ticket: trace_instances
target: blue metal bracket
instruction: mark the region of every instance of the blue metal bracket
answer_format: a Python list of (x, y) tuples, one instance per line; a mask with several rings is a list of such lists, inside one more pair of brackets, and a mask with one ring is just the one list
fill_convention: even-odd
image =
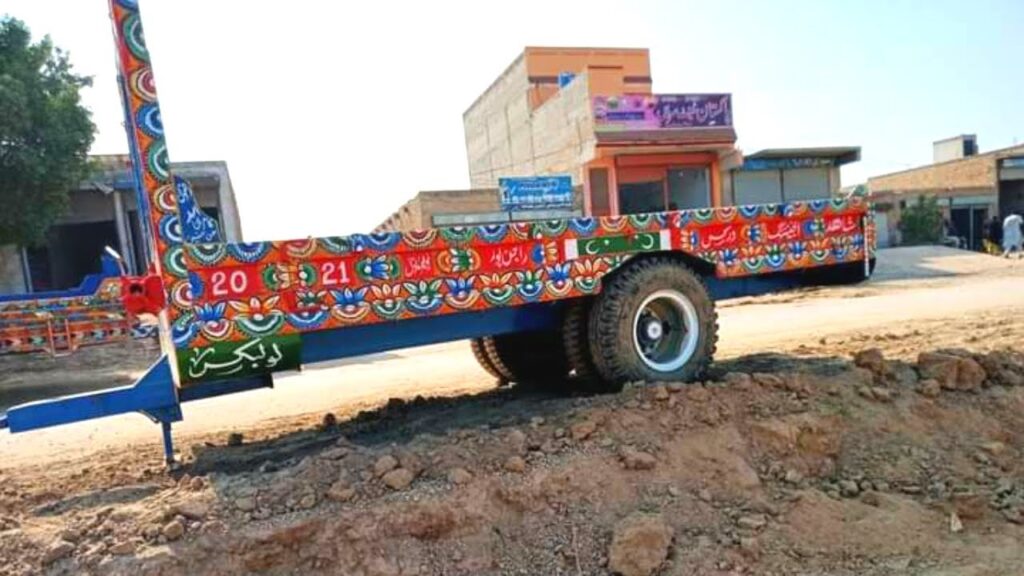
[(166, 356), (162, 356), (139, 381), (132, 385), (49, 399), (18, 405), (9, 409), (3, 418), (11, 432), (19, 432), (125, 413), (142, 412), (159, 421), (177, 421), (182, 419), (177, 393)]

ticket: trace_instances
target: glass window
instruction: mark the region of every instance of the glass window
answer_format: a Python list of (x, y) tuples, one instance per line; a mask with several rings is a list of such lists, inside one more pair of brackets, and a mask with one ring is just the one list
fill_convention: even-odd
[(711, 207), (709, 175), (707, 168), (668, 169), (669, 203), (668, 210), (680, 210)]
[(627, 183), (618, 185), (620, 214), (633, 214), (665, 211), (664, 188), (662, 181)]

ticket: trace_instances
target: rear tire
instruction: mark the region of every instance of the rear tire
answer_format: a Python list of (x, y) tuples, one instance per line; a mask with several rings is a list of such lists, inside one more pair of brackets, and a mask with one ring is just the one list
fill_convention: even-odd
[(580, 298), (569, 303), (564, 317), (562, 334), (564, 347), (573, 387), (583, 392), (598, 393), (612, 393), (622, 390), (622, 383), (616, 383), (605, 380), (601, 375), (593, 359), (589, 336), (589, 316), (594, 304), (594, 298)]
[(689, 381), (702, 377), (711, 362), (717, 345), (717, 313), (706, 287), (700, 277), (679, 260), (668, 257), (653, 257), (631, 262), (606, 281), (590, 312), (588, 330), (592, 357), (600, 375), (607, 381), (620, 386), (628, 381)]
[(482, 338), (488, 356), (496, 370), (502, 374), (507, 374), (507, 379), (523, 387), (535, 387), (548, 389), (563, 386), (567, 379), (569, 370), (568, 363), (563, 349), (560, 331), (536, 331), (506, 334)]
[(497, 379), (499, 386), (507, 384), (510, 378), (500, 370), (495, 365), (486, 350), (484, 339), (480, 338), (470, 340), (471, 350), (479, 365), (488, 373)]

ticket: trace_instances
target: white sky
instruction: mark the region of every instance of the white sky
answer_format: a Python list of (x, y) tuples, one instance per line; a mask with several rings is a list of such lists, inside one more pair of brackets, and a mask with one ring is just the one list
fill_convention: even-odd
[[(614, 2), (590, 1), (385, 2), (221, 0), (140, 0), (172, 160), (227, 160), (239, 204), (245, 238), (255, 240), (368, 231), (419, 190), (469, 187), (461, 114), (526, 45), (650, 47), (655, 92), (732, 92), (740, 148), (749, 153), (770, 146), (862, 145), (864, 161), (843, 169), (844, 184), (931, 161), (931, 141), (963, 132), (977, 132), (982, 150), (1011, 145), (1024, 136), (1024, 81), (1019, 62), (1024, 49), (1024, 2), (985, 0), (970, 2), (715, 1)], [(125, 153), (106, 0), (1, 0), (0, 11), (26, 21), (36, 37), (49, 33), (57, 45), (69, 50), (77, 71), (95, 78), (85, 97), (99, 130), (93, 153)]]

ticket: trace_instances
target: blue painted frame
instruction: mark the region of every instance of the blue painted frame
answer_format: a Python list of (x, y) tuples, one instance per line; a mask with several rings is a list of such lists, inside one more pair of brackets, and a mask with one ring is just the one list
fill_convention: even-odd
[(101, 258), (101, 273), (86, 275), (78, 286), (73, 289), (0, 295), (0, 302), (9, 302), (89, 296), (95, 294), (101, 282), (108, 278), (118, 277), (120, 272), (117, 262), (110, 256), (103, 254)]

